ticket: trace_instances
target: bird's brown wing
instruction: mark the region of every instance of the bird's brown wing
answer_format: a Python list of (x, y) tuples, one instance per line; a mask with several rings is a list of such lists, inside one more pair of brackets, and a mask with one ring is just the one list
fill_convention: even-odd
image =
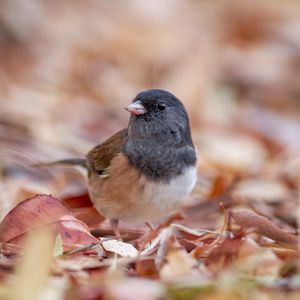
[(120, 153), (122, 149), (122, 145), (126, 142), (127, 133), (127, 129), (123, 129), (112, 136), (101, 144), (95, 147), (87, 154), (86, 161), (87, 167), (89, 171), (89, 175), (92, 172), (96, 172), (104, 177), (107, 176), (105, 172), (111, 161), (114, 157)]

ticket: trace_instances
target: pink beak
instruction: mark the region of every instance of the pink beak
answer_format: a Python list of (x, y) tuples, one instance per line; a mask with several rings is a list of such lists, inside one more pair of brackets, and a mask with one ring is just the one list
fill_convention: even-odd
[(145, 114), (147, 112), (146, 108), (142, 105), (141, 101), (136, 101), (130, 104), (126, 107), (124, 108), (132, 114), (137, 116), (140, 115)]

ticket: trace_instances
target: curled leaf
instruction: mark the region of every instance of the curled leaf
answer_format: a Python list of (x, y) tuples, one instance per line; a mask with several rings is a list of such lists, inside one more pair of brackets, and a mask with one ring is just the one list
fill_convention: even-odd
[(58, 235), (60, 234), (64, 251), (76, 248), (76, 247), (98, 242), (98, 240), (89, 233), (89, 229), (86, 224), (74, 217), (69, 210), (62, 205), (58, 200), (51, 196), (47, 195), (38, 195), (34, 197), (21, 202), (6, 215), (0, 225), (0, 242), (5, 243), (9, 243), (19, 245), (23, 245), (26, 235), (36, 229), (47, 226), (53, 225)]
[(257, 214), (254, 212), (245, 210), (243, 211), (238, 211), (232, 212), (232, 216), (236, 223), (241, 226), (245, 228), (253, 228), (256, 232), (273, 240), (288, 247), (297, 248), (297, 237), (294, 235), (283, 230), (278, 227), (265, 217)]

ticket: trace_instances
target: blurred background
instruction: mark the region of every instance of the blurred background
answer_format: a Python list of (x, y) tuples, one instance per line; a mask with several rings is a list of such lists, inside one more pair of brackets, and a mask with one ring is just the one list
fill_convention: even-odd
[(37, 192), (51, 193), (55, 196), (80, 193), (85, 184), (77, 173), (48, 170), (37, 171), (30, 166), (34, 163), (84, 155), (88, 150), (127, 124), (128, 114), (123, 108), (143, 89), (162, 88), (170, 91), (183, 101), (190, 115), (194, 140), (199, 152), (199, 179), (193, 195), (187, 202), (187, 206), (202, 205), (205, 200), (219, 199), (230, 192), (227, 205), (246, 206), (278, 216), (289, 224), (296, 223), (290, 209), (296, 208), (298, 187), (300, 176), (300, 5), (298, 1), (243, 1), (233, 0), (215, 1), (171, 0), (161, 1), (117, 0), (113, 1), (91, 0), (82, 1), (70, 0), (61, 1), (55, 0), (1, 0), (0, 5), (0, 211), (1, 218), (17, 202)]

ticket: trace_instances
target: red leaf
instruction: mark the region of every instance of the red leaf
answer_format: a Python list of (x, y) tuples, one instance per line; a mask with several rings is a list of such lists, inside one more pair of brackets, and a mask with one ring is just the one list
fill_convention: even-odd
[(78, 219), (82, 221), (86, 224), (92, 229), (91, 227), (99, 224), (105, 220), (105, 219), (106, 218), (99, 214), (99, 213), (93, 206), (91, 207), (87, 207), (79, 208), (74, 210), (74, 216)]
[(76, 196), (72, 196), (66, 197), (62, 199), (62, 203), (67, 207), (71, 209), (71, 208), (75, 208), (92, 207), (93, 205), (93, 203), (92, 203), (88, 194), (89, 193), (84, 193)]
[(45, 195), (38, 195), (34, 197), (21, 202), (9, 212), (0, 224), (0, 242), (5, 243), (12, 243), (18, 245), (22, 245), (28, 232), (41, 227), (52, 225), (61, 236), (63, 245), (65, 251), (93, 243), (97, 243), (99, 241), (89, 233), (89, 229), (87, 225), (74, 217), (70, 211), (66, 208), (56, 199), (51, 196)]

